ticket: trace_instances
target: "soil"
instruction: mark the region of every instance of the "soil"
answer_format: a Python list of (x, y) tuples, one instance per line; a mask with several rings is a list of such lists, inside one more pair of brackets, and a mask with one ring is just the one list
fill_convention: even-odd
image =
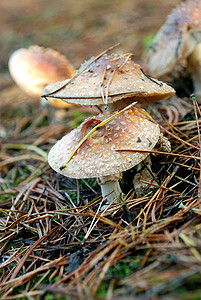
[(88, 59), (92, 56), (96, 55), (112, 45), (119, 43), (118, 52), (130, 52), (134, 54), (137, 62), (141, 62), (141, 57), (147, 45), (147, 43), (160, 27), (171, 9), (181, 1), (175, 0), (154, 0), (150, 1), (146, 0), (112, 0), (114, 1), (103, 0), (99, 1), (95, 0), (56, 0), (21, 0), (17, 1), (11, 0), (2, 0), (0, 3), (0, 26), (1, 30), (0, 47), (1, 51), (0, 60), (0, 74), (8, 72), (7, 68), (7, 64), (9, 57), (14, 50), (36, 44), (46, 47), (50, 47), (58, 50), (68, 57), (77, 69), (83, 61)]

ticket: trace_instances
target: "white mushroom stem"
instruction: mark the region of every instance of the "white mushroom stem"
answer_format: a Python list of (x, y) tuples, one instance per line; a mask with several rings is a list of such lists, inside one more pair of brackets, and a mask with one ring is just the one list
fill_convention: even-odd
[(107, 199), (107, 203), (110, 203), (116, 199), (117, 200), (122, 198), (123, 193), (120, 186), (119, 181), (122, 177), (122, 174), (120, 173), (117, 174), (105, 176), (102, 176), (97, 179), (98, 182), (101, 187), (102, 197), (106, 199)]
[(199, 44), (198, 44), (188, 58), (188, 67), (192, 77), (193, 82), (194, 90), (195, 95), (201, 97), (201, 43)]
[(130, 98), (125, 98), (127, 99), (122, 99), (112, 103), (108, 103), (106, 109), (107, 111), (111, 112), (118, 111), (123, 109), (129, 105), (134, 102), (134, 99)]

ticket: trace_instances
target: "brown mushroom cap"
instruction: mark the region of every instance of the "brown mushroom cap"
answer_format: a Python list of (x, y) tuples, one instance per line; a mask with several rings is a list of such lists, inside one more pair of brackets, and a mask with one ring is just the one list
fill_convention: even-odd
[(36, 46), (32, 46), (27, 49), (23, 48), (16, 50), (10, 57), (8, 65), (9, 65), (9, 70), (12, 77), (19, 87), (23, 90), (28, 94), (32, 96), (40, 97), (44, 86), (50, 83), (60, 80), (72, 77), (75, 72), (74, 67), (70, 63), (65, 56), (62, 55), (58, 52), (52, 49)]
[(176, 7), (168, 16), (166, 21), (162, 27), (161, 27), (153, 41), (153, 44), (149, 51), (147, 55), (149, 72), (155, 76), (161, 76), (166, 74), (172, 71), (176, 65), (178, 66), (180, 65), (185, 66), (186, 60), (185, 60), (192, 52), (197, 44), (201, 42), (201, 0), (191, 0), (183, 3)]
[(104, 120), (112, 115), (112, 114), (108, 112), (85, 120), (78, 128), (73, 130), (56, 143), (49, 152), (48, 161), (51, 167), (56, 171), (67, 177), (76, 178), (90, 178), (111, 175), (127, 170), (136, 165), (146, 158), (149, 153), (129, 152), (116, 150), (152, 150), (159, 139), (160, 133), (159, 127), (148, 118), (150, 117), (142, 108), (132, 107), (114, 118), (114, 119), (97, 130), (83, 143), (63, 170), (59, 168), (64, 165), (75, 148), (83, 138), (91, 129)]
[(62, 81), (45, 86), (44, 92), (48, 98), (53, 97), (59, 98), (67, 102), (82, 105), (98, 105), (106, 103), (112, 103), (122, 99), (132, 98), (133, 101), (148, 103), (166, 98), (175, 93), (174, 89), (166, 84), (146, 76), (138, 64), (137, 64), (127, 56), (113, 54), (109, 55), (105, 54), (92, 63), (93, 58), (86, 62), (81, 67), (78, 72), (82, 71), (90, 62), (92, 62), (86, 70), (72, 80)]

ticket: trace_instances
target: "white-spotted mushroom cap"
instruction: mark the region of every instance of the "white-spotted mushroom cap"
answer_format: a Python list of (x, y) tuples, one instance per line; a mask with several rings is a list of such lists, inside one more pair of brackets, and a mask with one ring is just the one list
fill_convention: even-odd
[(175, 93), (173, 88), (162, 82), (151, 78), (144, 73), (140, 66), (133, 61), (128, 55), (109, 54), (105, 54), (96, 60), (93, 58), (83, 64), (73, 80), (62, 81), (45, 86), (44, 93), (48, 99), (56, 97), (62, 99), (67, 102), (82, 105), (93, 105), (110, 104), (122, 99), (132, 98), (132, 101), (137, 101), (140, 103), (148, 103), (167, 98)]
[(113, 175), (131, 168), (139, 163), (147, 157), (148, 153), (130, 152), (133, 150), (152, 150), (158, 141), (160, 134), (159, 126), (151, 121), (149, 117), (151, 118), (142, 108), (132, 107), (114, 118), (108, 123), (94, 132), (80, 147), (64, 169), (60, 169), (66, 162), (74, 149), (87, 133), (98, 124), (113, 114), (108, 112), (86, 119), (78, 128), (73, 130), (56, 143), (49, 152), (48, 159), (49, 164), (54, 170), (67, 177), (76, 178), (91, 178), (103, 176)]
[(191, 0), (182, 3), (173, 10), (169, 15), (165, 23), (160, 29), (154, 38), (153, 43), (147, 54), (148, 68), (150, 73), (154, 76), (162, 76), (167, 74), (171, 72), (177, 65), (177, 72), (181, 69), (186, 66), (186, 59), (193, 51), (197, 44), (201, 42), (201, 0)]
[[(10, 73), (12, 77), (19, 87), (23, 90), (29, 95), (36, 97), (40, 97), (43, 89), (47, 84), (68, 78), (70, 78), (75, 74), (75, 69), (65, 56), (54, 50), (49, 48), (45, 48), (38, 46), (31, 46), (28, 48), (21, 48), (17, 50), (10, 56), (8, 64)], [(61, 106), (65, 107), (65, 103), (57, 100), (56, 104), (59, 104), (61, 102)]]

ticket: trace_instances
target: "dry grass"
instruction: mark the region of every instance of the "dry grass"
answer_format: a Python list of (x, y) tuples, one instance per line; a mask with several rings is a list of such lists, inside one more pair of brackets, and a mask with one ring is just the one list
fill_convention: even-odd
[[(78, 298), (86, 297), (90, 298), (97, 297), (107, 299), (128, 295), (149, 297), (178, 296), (177, 292), (183, 292), (182, 297), (192, 295), (196, 300), (201, 291), (199, 286), (201, 267), (201, 240), (200, 231), (201, 209), (200, 188), (200, 137), (199, 124), (200, 112), (196, 101), (190, 99), (178, 100), (183, 109), (175, 113), (174, 99), (153, 105), (151, 109), (155, 119), (163, 125), (163, 130), (172, 142), (172, 154), (154, 153), (152, 159), (154, 163), (153, 172), (157, 174), (157, 184), (147, 183), (148, 189), (142, 198), (136, 198), (130, 178), (134, 175), (134, 169), (126, 172), (121, 185), (127, 195), (122, 203), (112, 205), (110, 211), (102, 211), (100, 207), (102, 200), (99, 189), (94, 180), (76, 181), (57, 175), (46, 165), (47, 153), (53, 143), (73, 126), (77, 125), (86, 115), (90, 115), (92, 111), (73, 108), (68, 110), (64, 121), (57, 124), (52, 122), (51, 112), (46, 109), (41, 110), (36, 102), (31, 105), (22, 103), (17, 106), (9, 106), (9, 112), (4, 104), (1, 108), (6, 116), (3, 120), (4, 137), (2, 140), (1, 165), (2, 175), (1, 182), (2, 186), (0, 208), (0, 249), (1, 253), (0, 280), (2, 299), (31, 299), (35, 298), (48, 299), (48, 296)], [(11, 121), (8, 128), (7, 121), (14, 115), (20, 115)], [(27, 117), (20, 118), (22, 112)], [(163, 119), (159, 116), (163, 113)]]

